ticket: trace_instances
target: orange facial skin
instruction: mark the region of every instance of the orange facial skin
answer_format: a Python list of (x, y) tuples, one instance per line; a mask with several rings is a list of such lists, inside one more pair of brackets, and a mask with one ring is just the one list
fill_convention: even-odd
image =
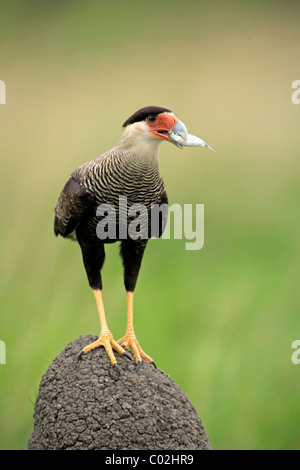
[[(147, 118), (147, 123), (153, 135), (157, 138), (164, 140), (169, 141), (169, 132), (171, 131), (178, 121), (177, 117), (170, 113), (162, 113), (155, 116), (156, 120), (152, 122), (151, 119)], [(153, 115), (152, 120), (154, 117)]]

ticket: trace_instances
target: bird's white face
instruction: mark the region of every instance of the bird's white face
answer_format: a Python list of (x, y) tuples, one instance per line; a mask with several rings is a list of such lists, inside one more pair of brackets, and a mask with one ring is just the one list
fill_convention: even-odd
[(150, 151), (157, 150), (159, 145), (163, 141), (171, 141), (170, 136), (174, 129), (179, 125), (182, 132), (186, 132), (186, 128), (172, 112), (164, 112), (156, 115), (151, 114), (141, 121), (138, 121), (125, 127), (123, 131), (123, 140), (124, 140), (133, 147), (142, 147), (144, 152), (148, 149)]

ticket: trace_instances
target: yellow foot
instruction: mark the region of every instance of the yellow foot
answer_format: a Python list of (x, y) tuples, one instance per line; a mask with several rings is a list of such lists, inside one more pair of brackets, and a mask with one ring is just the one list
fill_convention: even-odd
[(122, 348), (126, 349), (130, 349), (133, 356), (137, 365), (136, 372), (139, 368), (141, 364), (142, 359), (146, 360), (148, 362), (153, 364), (156, 369), (156, 366), (152, 358), (143, 351), (134, 335), (125, 335), (124, 337), (117, 341), (118, 344), (122, 346)]
[(131, 358), (125, 351), (114, 339), (112, 334), (109, 330), (104, 333), (101, 332), (99, 338), (95, 341), (84, 347), (79, 356), (79, 359), (90, 351), (101, 346), (104, 347), (108, 355), (113, 366), (115, 366), (118, 370), (120, 372), (117, 365), (117, 361), (113, 352), (113, 349), (117, 351), (120, 354), (125, 356), (129, 359), (132, 360)]

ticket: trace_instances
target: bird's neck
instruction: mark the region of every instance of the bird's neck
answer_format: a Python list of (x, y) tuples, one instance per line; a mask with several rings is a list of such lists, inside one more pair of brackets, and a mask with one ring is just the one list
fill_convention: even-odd
[(153, 139), (144, 138), (134, 133), (129, 133), (123, 132), (122, 138), (116, 148), (118, 151), (123, 153), (125, 158), (127, 158), (134, 164), (145, 166), (158, 166), (159, 150), (159, 146), (161, 141)]

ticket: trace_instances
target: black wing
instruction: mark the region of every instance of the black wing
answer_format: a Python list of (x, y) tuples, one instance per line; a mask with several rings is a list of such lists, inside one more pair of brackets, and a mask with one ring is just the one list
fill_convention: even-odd
[(161, 237), (165, 229), (167, 223), (169, 210), (168, 203), (168, 196), (164, 188), (161, 193), (159, 198), (159, 202), (151, 206), (151, 213), (149, 229), (149, 236), (157, 238)]
[(72, 175), (65, 185), (59, 197), (55, 210), (54, 231), (56, 236), (59, 235), (66, 237), (74, 231), (80, 222), (85, 212), (91, 207), (94, 200), (94, 195), (84, 187), (80, 185), (79, 181), (75, 178)]
[(159, 238), (161, 237), (165, 229), (167, 223), (169, 210), (168, 203), (168, 197), (165, 189), (164, 189), (161, 195), (160, 205), (164, 208), (160, 214), (159, 225)]

